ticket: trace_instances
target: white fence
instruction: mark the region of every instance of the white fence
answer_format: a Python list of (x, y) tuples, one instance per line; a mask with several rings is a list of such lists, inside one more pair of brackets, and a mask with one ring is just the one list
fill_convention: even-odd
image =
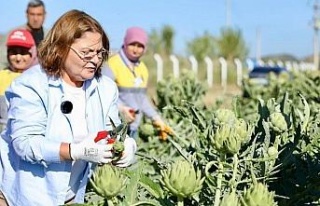
[[(237, 85), (241, 86), (243, 75), (243, 68), (248, 68), (248, 71), (252, 70), (255, 65), (267, 66), (275, 66), (286, 67), (289, 71), (294, 70), (299, 71), (314, 70), (315, 68), (314, 63), (298, 62), (293, 62), (285, 61), (287, 62), (277, 61), (275, 62), (270, 60), (266, 62), (260, 61), (255, 63), (252, 59), (248, 59), (244, 62), (236, 58), (232, 63), (233, 65), (228, 64), (228, 63), (223, 57), (219, 57), (219, 65), (215, 66), (215, 68), (219, 68), (221, 70), (220, 75), (221, 73), (221, 86), (225, 88), (227, 85), (228, 67), (231, 66), (236, 68), (236, 73)], [(207, 83), (209, 87), (213, 87), (213, 74), (214, 66), (213, 61), (210, 57), (205, 57), (204, 61), (206, 65)], [(154, 54), (154, 58), (156, 62), (157, 66), (157, 81), (161, 81), (163, 78), (163, 58), (158, 54)], [(179, 59), (174, 55), (170, 55), (170, 60), (172, 64), (173, 76), (178, 79), (180, 72), (180, 68)], [(191, 65), (191, 69), (197, 76), (198, 72), (198, 62), (194, 56), (190, 56), (188, 59)]]

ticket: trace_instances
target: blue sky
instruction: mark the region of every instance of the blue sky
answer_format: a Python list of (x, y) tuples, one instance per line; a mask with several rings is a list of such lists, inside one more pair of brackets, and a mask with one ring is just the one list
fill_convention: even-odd
[[(174, 48), (176, 53), (185, 54), (186, 43), (192, 39), (201, 35), (206, 31), (215, 36), (219, 36), (221, 28), (228, 24), (235, 28), (241, 29), (243, 36), (250, 51), (250, 57), (255, 57), (257, 51), (263, 55), (274, 54), (288, 53), (300, 58), (313, 54), (313, 36), (314, 32), (312, 27), (313, 9), (313, 0), (196, 0), (115, 0), (111, 1), (105, 0), (44, 0), (47, 11), (47, 17), (45, 23), (45, 27), (50, 28), (56, 19), (65, 12), (71, 9), (76, 9), (83, 10), (97, 19), (104, 27), (110, 39), (112, 48), (117, 48), (121, 46), (124, 33), (127, 27), (137, 25), (145, 28), (148, 32), (152, 29), (160, 30), (163, 25), (169, 25), (173, 27), (175, 31)], [(0, 33), (5, 33), (10, 29), (14, 27), (25, 23), (25, 11), (28, 0), (6, 0), (1, 2), (0, 12), (1, 16), (0, 21)], [(228, 1), (230, 6), (226, 6)]]

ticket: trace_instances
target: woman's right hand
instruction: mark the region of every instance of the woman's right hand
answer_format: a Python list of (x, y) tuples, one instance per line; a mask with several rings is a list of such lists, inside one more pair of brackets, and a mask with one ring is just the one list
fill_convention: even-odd
[(89, 162), (100, 163), (108, 163), (112, 161), (113, 154), (112, 151), (112, 144), (108, 144), (96, 142), (93, 140), (95, 139), (97, 134), (89, 134), (83, 141), (79, 143), (70, 143), (69, 146), (69, 153), (72, 160), (84, 160)]

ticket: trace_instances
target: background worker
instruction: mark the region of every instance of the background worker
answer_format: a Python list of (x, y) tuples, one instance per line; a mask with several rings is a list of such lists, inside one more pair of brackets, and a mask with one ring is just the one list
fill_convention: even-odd
[(0, 71), (0, 132), (2, 131), (6, 123), (7, 119), (7, 106), (4, 95), (5, 91), (16, 77), (20, 76), (21, 73), (28, 69), (35, 64), (36, 64), (37, 60), (36, 46), (32, 36), (28, 30), (22, 29), (16, 29), (10, 33), (6, 42), (7, 52), (7, 58), (8, 66), (1, 70)]
[[(26, 24), (19, 26), (13, 30), (18, 28), (21, 29), (27, 29), (31, 34), (35, 42), (37, 48), (39, 44), (43, 39), (47, 32), (43, 25), (45, 20), (46, 14), (45, 5), (43, 1), (41, 0), (30, 0), (27, 5), (26, 11), (26, 17), (27, 21)], [(7, 62), (6, 61), (5, 52), (1, 52), (1, 60), (0, 58), (1, 67), (5, 67)], [(5, 45), (1, 45), (2, 48), (5, 48)]]
[(118, 106), (126, 121), (130, 123), (129, 128), (129, 136), (136, 138), (138, 135), (138, 128), (144, 114), (145, 115), (152, 120), (154, 124), (162, 130), (169, 129), (169, 128), (164, 122), (147, 95), (148, 80), (149, 74), (146, 65), (140, 59), (146, 51), (147, 43), (148, 39), (147, 34), (141, 27), (131, 27), (126, 30), (123, 45), (118, 53), (110, 57), (107, 67), (105, 70), (105, 74), (114, 80), (117, 84), (119, 91), (119, 99)]
[(37, 48), (39, 44), (42, 40), (43, 40), (46, 33), (46, 32), (43, 26), (45, 19), (46, 13), (45, 6), (42, 0), (30, 0), (27, 6), (26, 13), (27, 22), (25, 26), (26, 29), (30, 31), (36, 43)]

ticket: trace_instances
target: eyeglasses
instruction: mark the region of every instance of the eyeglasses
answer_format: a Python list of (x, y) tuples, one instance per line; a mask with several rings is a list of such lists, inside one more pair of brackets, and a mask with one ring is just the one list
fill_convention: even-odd
[(101, 50), (97, 51), (90, 50), (86, 51), (81, 51), (81, 52), (70, 46), (70, 48), (79, 58), (85, 62), (89, 62), (91, 61), (93, 57), (97, 55), (98, 59), (100, 60), (98, 61), (102, 61), (103, 57), (109, 52), (106, 49), (102, 48)]

